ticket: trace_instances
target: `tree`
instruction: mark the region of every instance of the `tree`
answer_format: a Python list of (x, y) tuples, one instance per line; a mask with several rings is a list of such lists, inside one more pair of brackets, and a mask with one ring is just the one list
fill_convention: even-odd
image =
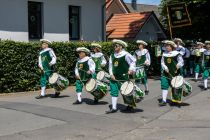
[(209, 27), (210, 21), (210, 1), (208, 0), (162, 0), (159, 8), (161, 16), (160, 19), (164, 27), (168, 32), (169, 33), (168, 23), (167, 12), (167, 7), (166, 9), (167, 4), (171, 4), (176, 3), (185, 2), (188, 8), (188, 11), (190, 15), (192, 23), (192, 25), (190, 26), (181, 27), (177, 28), (173, 28), (173, 37), (178, 37), (182, 38), (186, 40), (194, 40), (192, 39), (199, 40), (205, 40), (210, 39), (210, 25)]

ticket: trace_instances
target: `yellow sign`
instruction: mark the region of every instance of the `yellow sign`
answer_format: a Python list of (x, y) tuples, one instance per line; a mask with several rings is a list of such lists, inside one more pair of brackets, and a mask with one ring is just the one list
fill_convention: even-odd
[(115, 60), (114, 65), (116, 68), (119, 64), (119, 62), (117, 61), (116, 62)]
[(167, 63), (170, 64), (171, 62), (171, 58), (167, 58)]
[(83, 64), (79, 64), (79, 69), (83, 69)]

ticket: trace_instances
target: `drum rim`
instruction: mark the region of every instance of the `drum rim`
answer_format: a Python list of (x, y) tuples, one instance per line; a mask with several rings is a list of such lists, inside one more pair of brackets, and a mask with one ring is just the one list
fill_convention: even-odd
[[(54, 84), (58, 81), (59, 75), (58, 73), (53, 73), (49, 78), (49, 82), (50, 84)], [(53, 83), (52, 80), (53, 76), (57, 76), (57, 81), (56, 79)]]
[[(183, 76), (177, 76), (173, 77), (173, 79), (171, 81), (171, 85), (172, 87), (177, 89), (182, 87), (184, 83), (184, 80)], [(176, 86), (174, 81), (176, 77), (177, 78), (178, 77), (182, 78), (182, 82), (179, 81), (181, 80), (177, 80), (177, 82), (181, 82), (178, 84), (181, 86)], [(174, 82), (174, 83), (173, 84), (173, 82)]]
[[(98, 80), (103, 80), (105, 76), (105, 72), (103, 71), (99, 71), (96, 77), (97, 81)], [(101, 79), (97, 78), (100, 76), (98, 76), (99, 74), (100, 72), (100, 75), (103, 74), (103, 78), (102, 79), (100, 78)]]
[[(96, 80), (92, 78), (90, 79), (89, 79), (85, 86), (85, 88), (87, 92), (91, 92), (95, 90), (93, 89), (95, 89), (97, 84), (97, 80)], [(95, 81), (95, 85), (92, 90), (88, 91), (90, 90), (87, 90), (87, 85), (91, 80)]]
[[(131, 81), (125, 81), (121, 86), (120, 91), (122, 95), (127, 96), (131, 94), (134, 90), (135, 84)], [(133, 88), (129, 94), (124, 94), (124, 91), (123, 93), (121, 89), (123, 85), (123, 84), (127, 82), (128, 83), (132, 83), (133, 87)]]

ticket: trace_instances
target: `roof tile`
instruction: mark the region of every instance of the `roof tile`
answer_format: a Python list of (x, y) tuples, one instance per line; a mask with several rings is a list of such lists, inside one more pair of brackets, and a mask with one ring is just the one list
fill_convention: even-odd
[(119, 14), (115, 14), (108, 22), (106, 26), (107, 30), (108, 34), (107, 32), (108, 39), (119, 38), (133, 38), (137, 35), (139, 31), (150, 16), (153, 13), (151, 12), (144, 12), (142, 13), (137, 13)]

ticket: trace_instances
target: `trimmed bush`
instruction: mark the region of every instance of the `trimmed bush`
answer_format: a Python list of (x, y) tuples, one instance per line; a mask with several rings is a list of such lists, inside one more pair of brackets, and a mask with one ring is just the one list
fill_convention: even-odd
[[(27, 43), (23, 42), (5, 41), (0, 41), (0, 74), (1, 72), (0, 79), (0, 93), (16, 92), (29, 91), (36, 90), (40, 88), (40, 82), (39, 84), (40, 77), (40, 73), (38, 67), (38, 57), (41, 50), (39, 42), (31, 42)], [(76, 51), (75, 51), (77, 47), (86, 47), (90, 49), (90, 42), (52, 42), (54, 43), (50, 46), (54, 51), (57, 57), (56, 71), (60, 74), (69, 79), (69, 80), (72, 85), (75, 81), (74, 76), (74, 70), (77, 58), (78, 58)], [(155, 57), (154, 47), (148, 47), (151, 55), (152, 63), (151, 67), (148, 74), (159, 75), (160, 67), (160, 60)], [(114, 49), (111, 42), (101, 42), (103, 52), (107, 60)], [(133, 53), (136, 48), (136, 43), (130, 42), (127, 50)], [(148, 46), (150, 46), (157, 43), (152, 43)]]

